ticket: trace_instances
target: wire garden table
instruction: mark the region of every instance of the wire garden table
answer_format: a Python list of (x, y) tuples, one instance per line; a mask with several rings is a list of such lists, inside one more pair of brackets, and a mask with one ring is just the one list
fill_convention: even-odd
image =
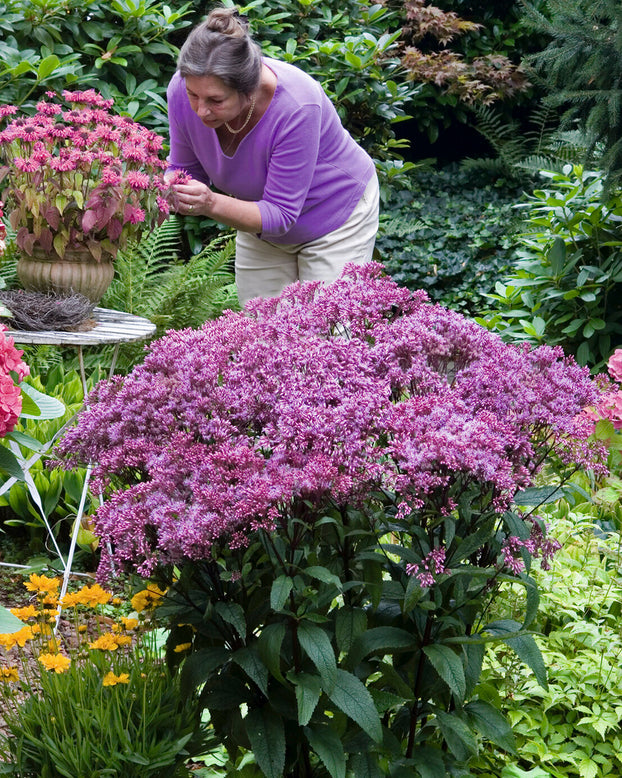
[[(92, 313), (96, 324), (92, 329), (82, 332), (46, 331), (8, 331), (16, 344), (73, 346), (77, 347), (82, 385), (85, 399), (87, 395), (87, 387), (83, 354), (83, 348), (88, 346), (99, 347), (115, 345), (109, 377), (113, 376), (120, 347), (124, 343), (143, 340), (155, 334), (156, 326), (146, 318), (110, 309), (96, 307)], [(60, 598), (66, 593), (78, 535), (83, 515), (92, 468), (92, 464), (88, 465), (78, 511), (72, 533), (71, 542), (67, 560), (64, 559), (57, 545), (33, 479), (29, 472), (30, 467), (52, 446), (54, 441), (50, 441), (48, 446), (25, 461), (22, 466), (26, 476), (26, 484), (41, 513), (48, 532), (64, 569)], [(12, 476), (0, 488), (0, 495), (7, 491), (18, 480)], [(59, 609), (57, 624), (60, 617)]]

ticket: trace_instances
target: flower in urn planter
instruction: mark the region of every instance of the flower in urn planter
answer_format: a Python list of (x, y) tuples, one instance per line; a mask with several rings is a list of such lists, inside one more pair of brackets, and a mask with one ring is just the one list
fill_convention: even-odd
[(80, 92), (64, 91), (61, 98), (50, 92), (37, 105), (35, 115), (21, 114), (16, 106), (0, 105), (0, 119), (8, 119), (7, 125), (0, 133), (0, 178), (5, 188), (3, 195), (10, 224), (15, 231), (17, 246), (29, 256), (37, 248), (63, 259), (71, 250), (86, 246), (94, 259), (99, 261), (106, 254), (116, 256), (117, 250), (162, 222), (169, 213), (169, 197), (172, 182), (165, 182), (163, 174), (167, 164), (159, 157), (163, 138), (129, 118), (111, 112), (113, 103), (93, 90)]

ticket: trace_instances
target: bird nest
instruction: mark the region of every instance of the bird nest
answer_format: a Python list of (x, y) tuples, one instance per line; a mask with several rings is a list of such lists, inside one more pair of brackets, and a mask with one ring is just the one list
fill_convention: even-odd
[(86, 297), (80, 294), (60, 295), (53, 292), (40, 292), (20, 290), (0, 291), (0, 301), (11, 313), (11, 317), (0, 317), (1, 321), (13, 329), (25, 331), (85, 331), (93, 328), (95, 324), (93, 317), (94, 304)]

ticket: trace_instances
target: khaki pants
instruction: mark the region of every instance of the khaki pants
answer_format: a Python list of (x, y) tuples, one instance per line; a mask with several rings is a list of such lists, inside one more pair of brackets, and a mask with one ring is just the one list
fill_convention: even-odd
[(239, 301), (242, 306), (253, 297), (276, 297), (288, 285), (298, 280), (304, 281), (315, 280), (331, 282), (336, 279), (348, 263), (363, 264), (371, 260), (378, 228), (379, 200), (378, 180), (374, 174), (350, 218), (339, 228), (311, 242), (296, 244), (277, 244), (257, 238), (255, 234), (237, 231), (235, 272)]

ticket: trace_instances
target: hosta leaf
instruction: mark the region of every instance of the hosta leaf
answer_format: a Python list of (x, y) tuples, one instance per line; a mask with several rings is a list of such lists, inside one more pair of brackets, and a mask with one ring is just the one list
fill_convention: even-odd
[(0, 634), (7, 634), (17, 632), (26, 625), (16, 617), (7, 609), (0, 605)]

